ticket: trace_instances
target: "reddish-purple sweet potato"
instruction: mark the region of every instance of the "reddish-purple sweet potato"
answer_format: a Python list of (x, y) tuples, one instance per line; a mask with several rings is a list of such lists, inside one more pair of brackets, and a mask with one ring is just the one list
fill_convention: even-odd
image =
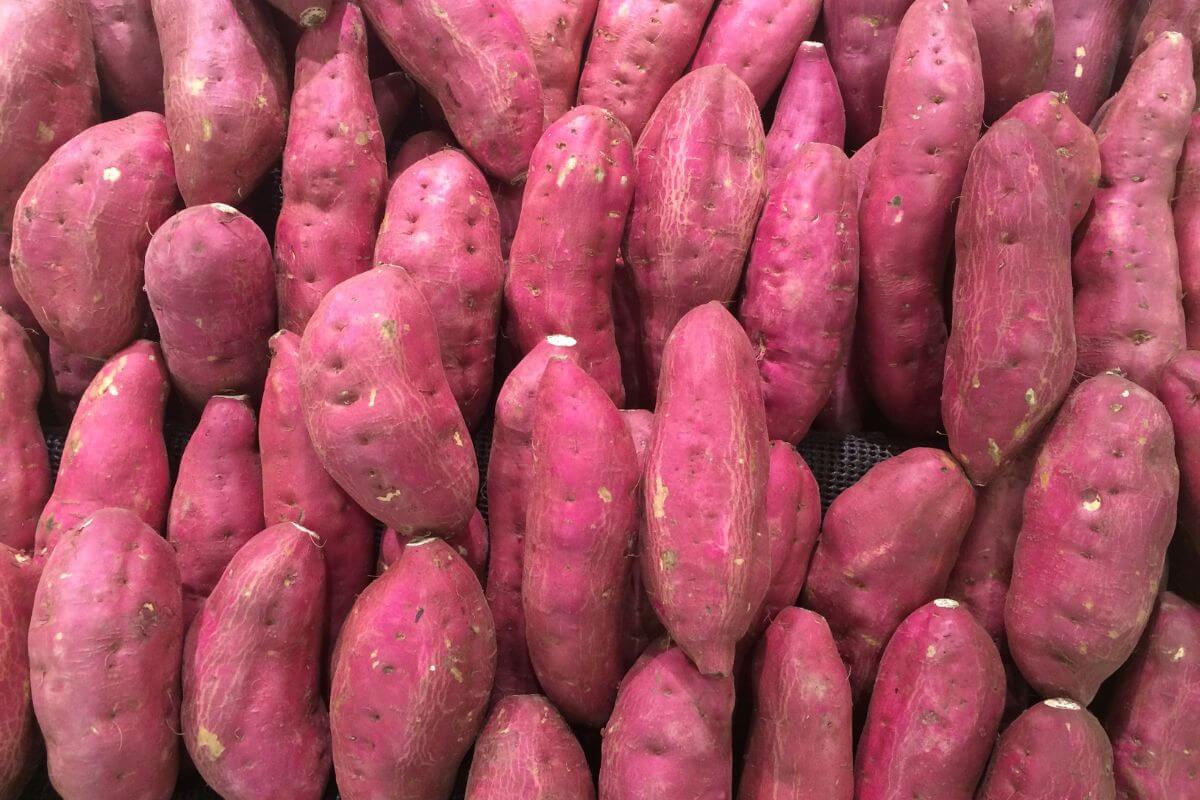
[(453, 139), (441, 130), (432, 129), (419, 132), (406, 139), (397, 152), (390, 165), (389, 172), (390, 181), (394, 182), (397, 177), (414, 164), (444, 149), (454, 146)]
[(1170, 416), (1155, 396), (1115, 374), (1104, 374), (1084, 382), (1071, 394), (1042, 445), (1024, 501), (1024, 517), (1014, 556), (1012, 578), (1005, 611), (1006, 636), (1014, 659), (1028, 682), (1044, 697), (1065, 696), (1089, 704), (1100, 685), (1130, 656), (1150, 615), (1162, 576), (1164, 557), (1175, 526), (1179, 481)]
[[(646, 519), (643, 493), (639, 490), (636, 497), (637, 533), (630, 541), (628, 580), (628, 586), (625, 590), (625, 609), (622, 627), (624, 660), (626, 667), (632, 666), (650, 644), (663, 635), (664, 629), (661, 622), (657, 617), (645, 589), (639, 558), (642, 540), (646, 535)], [(643, 473), (651, 439), (653, 435), (654, 413), (640, 409), (628, 409), (621, 412), (632, 438), (637, 461), (639, 482)]]
[(1088, 124), (1109, 94), (1125, 30), (1136, 0), (1054, 0), (1054, 42), (1053, 53), (1045, 84), (1045, 89), (1064, 94), (1078, 117)]
[(336, 0), (325, 23), (304, 33), (296, 53), (296, 73), (282, 173), (283, 202), (275, 232), (276, 279), (279, 303), (279, 327), (301, 333), (321, 300), (336, 284), (371, 267), (387, 178), (386, 146), (367, 71), (366, 27), (358, 5)]
[(670, 635), (704, 675), (730, 675), (737, 642), (746, 634), (764, 598), (771, 579), (770, 547), (763, 524), (769, 472), (769, 447), (765, 412), (751, 344), (736, 320), (718, 303), (710, 302), (686, 314), (668, 340), (663, 359), (663, 377), (659, 386), (654, 433), (647, 456), (642, 489), (648, 521), (640, 559), (648, 595)]
[(541, 83), (544, 109), (544, 125), (549, 126), (575, 105), (584, 47), (592, 28), (599, 0), (517, 0), (510, 5), (529, 41), (535, 66)]
[(765, 632), (751, 667), (753, 713), (738, 792), (738, 800), (850, 800), (854, 796), (852, 700), (846, 671), (825, 620), (811, 611), (793, 607), (784, 609)]
[(37, 522), (50, 491), (50, 472), (46, 444), (38, 414), (38, 405), (44, 383), (42, 361), (26, 333), (15, 319), (0, 310), (0, 437), (0, 461), (4, 466), (0, 473), (0, 543), (19, 550), (27, 550), (33, 547)]
[(1170, 199), (1175, 188), (1175, 172), (1188, 131), (1196, 93), (1192, 75), (1191, 44), (1181, 34), (1166, 33), (1135, 61), (1122, 88), (1107, 106), (1097, 132), (1101, 155), (1102, 177), (1091, 214), (1083, 223), (1073, 262), (1079, 375), (1087, 377), (1115, 369), (1151, 392), (1156, 392), (1163, 367), (1185, 344), (1186, 338), (1178, 255)]
[(485, 171), (503, 180), (512, 181), (526, 171), (531, 153), (544, 125), (543, 93), (530, 43), (507, 0), (364, 0), (363, 9), (383, 43), (402, 68), (435, 98), (456, 138)]
[(97, 359), (71, 352), (58, 343), (50, 341), (48, 357), (51, 383), (46, 389), (52, 406), (60, 421), (66, 423), (70, 422), (89, 384), (105, 363), (105, 359)]
[[(416, 91), (413, 83), (404, 72), (398, 70), (371, 80), (372, 95), (385, 147), (390, 142), (398, 126), (403, 122), (410, 109), (416, 105)], [(370, 38), (368, 33), (367, 38), (369, 43)]]
[(1193, 0), (1152, 0), (1147, 7), (1141, 20), (1137, 22), (1137, 31), (1132, 42), (1132, 49), (1129, 54), (1134, 61), (1144, 50), (1164, 33), (1170, 31), (1180, 32), (1193, 43), (1193, 56), (1195, 67), (1200, 69), (1200, 27), (1200, 6)]
[(798, 48), (812, 33), (821, 9), (821, 0), (720, 0), (706, 28), (691, 64), (692, 70), (715, 64), (725, 64), (748, 85), (760, 107), (764, 106), (780, 86)]
[(910, 613), (943, 593), (975, 508), (974, 493), (967, 478), (947, 452), (928, 448), (914, 448), (878, 464), (832, 502), (825, 515), (822, 534), (810, 565), (802, 603), (826, 617), (849, 671), (856, 704), (862, 704), (871, 690), (881, 653), (894, 631)]
[(151, 0), (86, 0), (93, 34), (96, 62), (105, 100), (125, 114), (147, 111), (164, 113), (163, 64), (158, 36), (151, 9)]
[(635, 151), (637, 172), (625, 250), (635, 280), (649, 392), (656, 389), (665, 341), (686, 312), (709, 301), (728, 302), (733, 299), (764, 199), (764, 138), (760, 114), (746, 85), (724, 65), (713, 65), (688, 74), (671, 88), (646, 126)]
[(10, 800), (21, 797), (23, 789), (41, 762), (41, 744), (29, 691), (30, 681), (28, 650), (28, 631), (38, 575), (32, 557), (0, 543), (0, 797)]
[(330, 13), (331, 7), (335, 3), (330, 0), (266, 0), (273, 6), (284, 13), (288, 18), (303, 28), (313, 28), (322, 24)]
[(1175, 438), (1175, 454), (1180, 473), (1180, 498), (1177, 537), (1190, 543), (1195, 551), (1200, 552), (1200, 405), (1196, 402), (1200, 394), (1200, 352), (1188, 350), (1178, 354), (1165, 368), (1159, 390), (1159, 396), (1171, 417)]
[(1185, 316), (1185, 335), (1188, 348), (1200, 348), (1200, 112), (1192, 116), (1182, 155), (1178, 165), (1173, 205), (1173, 222), (1178, 250), (1179, 266)]
[(494, 706), (476, 743), (466, 789), (466, 800), (594, 800), (595, 794), (590, 769), (578, 741), (554, 706), (540, 695), (516, 695), (504, 698)]
[(734, 685), (730, 677), (706, 677), (700, 673), (680, 648), (656, 646), (645, 654), (623, 679), (613, 713), (604, 731), (599, 779), (599, 800), (638, 800), (642, 798), (702, 798), (715, 800), (732, 797), (732, 715), (734, 704)]
[[(481, 513), (476, 510), (465, 528), (445, 538), (448, 544), (452, 546), (474, 571), (481, 584), (486, 580), (489, 551), (489, 536), (487, 526)], [(408, 543), (417, 537), (400, 535), (394, 530), (389, 528), (384, 531), (380, 538), (377, 571), (381, 573), (389, 568), (399, 559)]]
[(434, 538), (412, 541), (396, 564), (364, 590), (347, 620), (336, 653), (330, 707), (333, 756), (341, 796), (347, 800), (388, 797), (394, 800), (447, 800), (461, 761), (483, 722), (496, 664), (495, 630), (485, 597), (471, 569), (447, 543)]
[(498, 214), (483, 176), (464, 154), (456, 150), (445, 150), (423, 159), (404, 171), (392, 184), (374, 255), (374, 265), (403, 267), (432, 311), (443, 367), (450, 389), (469, 427), (475, 427), (486, 413), (492, 390), (493, 372), (505, 272), (501, 250)]
[(167, 537), (176, 550), (183, 587), (183, 620), (186, 629), (236, 553), (263, 529), (263, 477), (258, 447), (255, 413), (247, 397), (216, 396), (210, 399), (183, 453), (171, 500), (167, 524)]
[(38, 521), (35, 548), (42, 555), (53, 549), (60, 536), (103, 507), (119, 507), (134, 511), (145, 523), (162, 532), (167, 515), (170, 480), (162, 425), (169, 384), (161, 353), (154, 343), (141, 340), (115, 355), (94, 378), (83, 396), (66, 438), (54, 487)]
[(1044, 701), (1030, 708), (1008, 726), (996, 745), (985, 777), (975, 797), (979, 800), (1115, 800), (1112, 748), (1100, 723), (1083, 707), (1069, 699), (1057, 698)]
[(222, 394), (245, 394), (259, 398), (268, 366), (267, 341), (275, 329), (275, 286), (270, 246), (264, 234), (252, 220), (224, 203), (189, 207), (165, 222), (150, 241), (145, 260), (145, 287), (160, 336), (162, 349), (174, 387), (193, 410), (201, 410), (212, 396)]
[(549, 335), (562, 332), (576, 339), (579, 362), (619, 407), (626, 401), (612, 315), (613, 274), (635, 185), (633, 147), (624, 125), (613, 114), (593, 106), (580, 106), (549, 126), (534, 151), (519, 221), (511, 247), (505, 295), (509, 336), (524, 354)]
[(1045, 83), (1054, 49), (1055, 28), (1054, 21), (1054, 3), (1050, 0), (969, 0), (972, 21), (979, 47), (985, 93), (984, 119), (989, 124), (996, 121), (1018, 102), (1041, 90)]
[(65, 535), (49, 558), (35, 596), (29, 635), (31, 692), (37, 720), (46, 742), (51, 784), (67, 800), (167, 800), (173, 796), (179, 762), (180, 665), (183, 634), (179, 569), (171, 546), (132, 512), (118, 508), (103, 508)]
[(818, 42), (803, 42), (798, 49), (780, 95), (771, 127), (765, 138), (767, 186), (772, 188), (779, 176), (806, 143), (814, 142), (843, 147), (845, 141), (846, 117), (842, 97), (824, 45)]
[(400, 267), (382, 266), (348, 279), (333, 289), (319, 305), (302, 337), (299, 370), (304, 419), (314, 447), (327, 471), (365, 511), (401, 533), (447, 534), (468, 524), (473, 511), (478, 487), (478, 469), (470, 435), (452, 395), (438, 353), (438, 335), (434, 319), (415, 281)]
[(271, 797), (321, 800), (330, 774), (329, 718), (320, 692), (326, 604), (326, 571), (318, 539), (311, 532), (287, 521), (264, 530), (235, 554), (200, 610), (187, 635), (183, 659), (181, 719), (184, 743), (204, 781), (227, 800), (254, 800)]
[(172, 213), (176, 203), (176, 184), (166, 126), (161, 115), (145, 112), (91, 127), (56, 151), (31, 180), (15, 206), (11, 268), (17, 289), (46, 334), (73, 351), (93, 357), (107, 357), (134, 340), (140, 330), (145, 309), (143, 294), (143, 258), (152, 234)]
[(838, 371), (845, 362), (852, 341), (858, 294), (858, 213), (857, 188), (847, 158), (837, 146), (810, 142), (803, 146), (772, 187), (751, 247), (739, 317), (756, 351), (771, 438), (794, 443), (805, 437), (814, 419), (829, 400)]

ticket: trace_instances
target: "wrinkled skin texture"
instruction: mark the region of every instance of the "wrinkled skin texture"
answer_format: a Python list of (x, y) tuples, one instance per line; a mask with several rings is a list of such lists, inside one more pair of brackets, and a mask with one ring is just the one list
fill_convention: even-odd
[(1102, 103), (1109, 97), (1122, 39), (1136, 0), (1053, 0), (1055, 33), (1053, 53), (1045, 84), (1047, 90), (1063, 93), (1068, 97), (1071, 108), (1081, 120), (1090, 123)]
[[(476, 510), (467, 526), (463, 529), (446, 538), (446, 542), (466, 561), (482, 584), (486, 579), (489, 557), (489, 536), (486, 524), (481, 513)], [(378, 564), (377, 571), (381, 573), (389, 568), (399, 559), (408, 543), (413, 540), (414, 536), (402, 536), (392, 529), (386, 529), (380, 539)]]
[(0, 460), (5, 466), (0, 473), (0, 543), (19, 550), (28, 550), (33, 546), (37, 522), (50, 492), (50, 472), (46, 444), (38, 416), (38, 405), (44, 383), (42, 361), (26, 333), (15, 319), (0, 310), (0, 442)]
[(1044, 86), (1054, 49), (1054, 5), (1052, 0), (968, 0), (980, 52), (985, 95), (985, 120), (989, 125), (1000, 118), (1016, 103), (1041, 90)]
[(41, 742), (31, 701), (28, 649), (28, 629), (33, 606), (34, 593), (39, 575), (30, 556), (18, 552), (4, 545), (0, 545), (0, 798), (18, 798), (41, 759)]
[(1200, 553), (1200, 407), (1196, 404), (1200, 395), (1200, 353), (1193, 351), (1182, 351), (1168, 364), (1163, 374), (1159, 395), (1170, 416), (1175, 434), (1175, 453), (1180, 475), (1180, 499), (1177, 538), (1190, 543), (1193, 550)]
[(815, 142), (843, 147), (845, 141), (846, 117), (843, 101), (825, 46), (818, 42), (803, 42), (797, 50), (779, 98), (772, 124), (765, 140), (766, 154), (767, 187), (773, 187), (781, 173), (795, 158), (806, 143)]
[(1185, 337), (1188, 348), (1200, 348), (1200, 113), (1193, 114), (1177, 173), (1173, 205), (1173, 220), (1179, 258), (1179, 265), (1185, 317)]
[(541, 82), (544, 107), (544, 123), (548, 127), (576, 105), (575, 101), (580, 73), (584, 46), (592, 29), (592, 24), (597, 12), (598, 0), (510, 0), (510, 5), (529, 41), (536, 69)]
[[(626, 669), (633, 665), (650, 644), (662, 636), (664, 629), (646, 593), (642, 571), (639, 561), (641, 543), (646, 535), (646, 525), (644, 497), (640, 489), (636, 498), (637, 512), (637, 533), (630, 541), (628, 578), (629, 583), (625, 591), (626, 605), (622, 630), (624, 637), (623, 650)], [(653, 435), (654, 413), (640, 409), (626, 409), (621, 412), (632, 438), (636, 455), (639, 486), (643, 475), (650, 442)]]
[(94, 39), (96, 66), (103, 88), (104, 98), (126, 114), (143, 111), (164, 112), (163, 65), (157, 31), (153, 19), (150, 0), (86, 0)]

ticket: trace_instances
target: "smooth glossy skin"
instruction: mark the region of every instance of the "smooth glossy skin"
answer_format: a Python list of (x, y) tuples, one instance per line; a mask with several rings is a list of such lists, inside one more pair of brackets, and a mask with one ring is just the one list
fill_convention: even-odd
[(796, 157), (807, 142), (823, 143), (842, 148), (845, 144), (846, 114), (841, 93), (824, 44), (817, 42), (803, 42), (796, 51), (777, 104), (774, 118), (766, 137), (767, 183), (769, 188), (773, 186), (782, 172)]
[(163, 65), (157, 30), (153, 19), (150, 0), (84, 0), (90, 16), (96, 56), (96, 68), (103, 86), (104, 98), (126, 114), (142, 111), (164, 112)]

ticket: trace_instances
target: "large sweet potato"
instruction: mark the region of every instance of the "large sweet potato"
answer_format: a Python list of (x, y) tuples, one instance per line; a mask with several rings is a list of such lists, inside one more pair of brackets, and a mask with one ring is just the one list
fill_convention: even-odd
[(31, 557), (0, 543), (0, 797), (10, 800), (21, 797), (23, 789), (39, 765), (41, 744), (30, 696), (30, 677), (28, 651), (28, 631), (38, 575)]
[(1177, 538), (1191, 544), (1192, 549), (1200, 554), (1200, 406), (1196, 403), (1200, 394), (1200, 352), (1188, 350), (1178, 354), (1165, 368), (1159, 390), (1159, 396), (1170, 415), (1175, 436), (1175, 453), (1180, 475), (1180, 497)]
[(971, 15), (979, 46), (985, 94), (984, 120), (991, 125), (1018, 102), (1041, 90), (1044, 86), (1054, 49), (1054, 3), (1050, 0), (969, 0)]
[(42, 361), (26, 333), (15, 319), (0, 310), (0, 437), (0, 462), (6, 466), (0, 471), (0, 543), (19, 550), (27, 550), (33, 547), (37, 522), (50, 491), (50, 473), (46, 444), (38, 414), (38, 405), (44, 383)]
[(592, 28), (599, 0), (516, 0), (509, 3), (529, 41), (535, 66), (541, 83), (545, 125), (549, 126), (575, 105), (584, 47)]
[(1185, 317), (1185, 335), (1187, 346), (1192, 349), (1200, 348), (1200, 112), (1192, 116), (1181, 159), (1178, 164), (1173, 206), (1173, 224), (1178, 249), (1179, 267)]
[(164, 74), (158, 34), (153, 18), (150, 0), (86, 0), (93, 34), (96, 62), (105, 100), (126, 114), (142, 111), (164, 112)]
[(803, 42), (797, 50), (779, 98), (772, 123), (765, 140), (767, 187), (772, 187), (781, 173), (798, 154), (802, 146), (810, 142), (824, 143), (841, 148), (845, 144), (846, 118), (843, 100), (825, 46), (818, 42)]
[(1073, 110), (1081, 120), (1089, 123), (1109, 94), (1122, 40), (1136, 0), (1053, 0), (1055, 33), (1053, 53), (1045, 85), (1046, 89), (1065, 94)]

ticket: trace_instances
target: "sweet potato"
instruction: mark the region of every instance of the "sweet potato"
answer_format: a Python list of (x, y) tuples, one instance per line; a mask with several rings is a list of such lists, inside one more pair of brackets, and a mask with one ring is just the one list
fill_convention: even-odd
[(1185, 319), (1185, 336), (1188, 348), (1200, 348), (1200, 113), (1193, 114), (1178, 168), (1173, 207), (1173, 221), (1178, 253)]
[(1168, 591), (1161, 595), (1146, 632), (1134, 655), (1117, 676), (1115, 691), (1103, 723), (1113, 743), (1115, 778), (1119, 797), (1165, 800), (1186, 797), (1195, 792), (1200, 756), (1200, 732), (1195, 723), (1200, 710), (1200, 609)]
[(600, 0), (589, 46), (582, 70), (576, 104), (600, 106), (615, 114), (627, 127), (633, 141), (637, 142), (656, 107), (684, 72), (697, 47), (715, 0)]
[(767, 186), (773, 187), (781, 173), (796, 157), (803, 145), (814, 142), (842, 147), (845, 141), (846, 117), (843, 101), (825, 46), (818, 42), (803, 42), (797, 49), (777, 104), (773, 121), (765, 139)]
[(736, 321), (719, 303), (710, 302), (686, 314), (668, 340), (663, 359), (663, 378), (659, 386), (654, 433), (647, 456), (642, 489), (648, 524), (639, 557), (647, 590), (656, 612), (673, 639), (704, 675), (730, 675), (736, 643), (746, 634), (764, 598), (771, 579), (771, 550), (763, 527), (770, 458), (766, 419), (750, 341)]
[(646, 385), (642, 340), (639, 324), (641, 314), (632, 269), (624, 257), (619, 256), (615, 266), (612, 301), (614, 332), (621, 364), (622, 382), (626, 395), (626, 406), (630, 408), (645, 409), (653, 404), (652, 390)]
[(41, 744), (30, 696), (30, 679), (28, 649), (28, 631), (37, 579), (33, 558), (0, 543), (0, 797), (9, 799), (21, 797), (23, 789), (41, 761)]
[(37, 720), (46, 741), (51, 785), (66, 800), (96, 800), (138, 798), (168, 800), (173, 795), (178, 769), (181, 648), (183, 640), (180, 575), (171, 546), (130, 510), (103, 507), (65, 535), (50, 555), (36, 593), (29, 630), (31, 693)]
[(531, 152), (543, 128), (543, 92), (531, 46), (508, 1), (500, 0), (364, 0), (363, 10), (398, 65), (435, 98), (456, 138), (485, 171), (509, 182), (526, 172)]
[(326, 608), (326, 570), (317, 536), (289, 521), (269, 527), (236, 552), (188, 631), (183, 659), (181, 719), (184, 743), (203, 780), (224, 798), (239, 800), (273, 797), (321, 800), (331, 770), (328, 716), (320, 690), (321, 660)]
[(544, 109), (544, 125), (549, 126), (576, 105), (575, 101), (585, 43), (591, 31), (599, 0), (518, 0), (510, 5), (529, 41), (535, 66), (541, 84)]
[(442, 362), (452, 394), (469, 427), (475, 427), (486, 412), (490, 398), (505, 271), (501, 253), (498, 215), (483, 175), (460, 151), (446, 149), (415, 163), (396, 179), (388, 195), (387, 208), (375, 248), (375, 265), (403, 267), (433, 313)]
[(347, 620), (337, 649), (331, 694), (330, 717), (334, 760), (341, 796), (347, 800), (386, 797), (396, 800), (448, 800), (458, 767), (483, 722), (496, 665), (496, 642), (492, 616), (473, 572), (448, 544), (435, 538), (412, 541), (396, 564), (364, 590)]
[(1101, 187), (1096, 193), (1093, 210), (1082, 226), (1074, 258), (1075, 322), (1079, 348), (1077, 369), (1084, 378), (1114, 369), (1154, 393), (1164, 366), (1176, 352), (1184, 348), (1186, 336), (1178, 257), (1170, 200), (1175, 186), (1175, 171), (1189, 127), (1196, 92), (1192, 76), (1191, 45), (1182, 35), (1168, 32), (1136, 60), (1123, 86), (1107, 107), (1097, 131), (1102, 165)]
[[(641, 567), (638, 561), (642, 541), (646, 535), (646, 523), (644, 499), (640, 490), (636, 498), (637, 532), (631, 541), (628, 556), (630, 567), (627, 571), (628, 584), (624, 592), (625, 602), (624, 621), (622, 625), (624, 661), (626, 667), (632, 666), (650, 644), (659, 638), (665, 632), (661, 622), (657, 617), (646, 593)], [(641, 409), (628, 409), (621, 412), (633, 441), (636, 458), (639, 482), (643, 473), (651, 439), (653, 435), (654, 413)]]
[(852, 702), (846, 671), (825, 620), (811, 611), (793, 607), (784, 608), (767, 630), (751, 666), (753, 712), (738, 793), (739, 800), (851, 800), (854, 795)]
[(799, 47), (812, 33), (821, 10), (821, 0), (720, 0), (706, 28), (691, 65), (692, 70), (715, 64), (725, 64), (748, 85), (760, 107), (764, 106), (780, 86)]
[(729, 302), (734, 297), (764, 198), (764, 136), (759, 112), (745, 84), (724, 65), (713, 65), (688, 74), (671, 88), (649, 121), (635, 151), (637, 171), (625, 251), (636, 285), (649, 391), (657, 385), (664, 344), (678, 322), (690, 310), (710, 301)]
[(141, 111), (164, 112), (163, 65), (158, 36), (151, 9), (151, 0), (86, 0), (93, 34), (96, 62), (105, 100), (127, 115)]
[[(398, 126), (403, 122), (410, 109), (416, 105), (416, 94), (414, 85), (405, 73), (398, 70), (371, 80), (371, 87), (373, 99), (385, 147), (391, 140)], [(368, 43), (371, 38), (367, 35)]]
[(1070, 699), (1056, 698), (1043, 701), (1027, 710), (1006, 729), (996, 745), (987, 773), (976, 797), (982, 800), (1115, 800), (1112, 748), (1099, 722), (1083, 707)]
[(1043, 697), (1065, 696), (1089, 704), (1100, 686), (1132, 653), (1153, 607), (1163, 569), (1163, 561), (1175, 524), (1179, 483), (1171, 421), (1164, 406), (1147, 391), (1112, 373), (1086, 380), (1069, 396), (1040, 450), (1025, 497), (1023, 523), (1014, 554), (1012, 578), (1005, 609), (1005, 628), (1011, 652), (1023, 675)]
[(752, 244), (739, 316), (754, 347), (762, 380), (770, 437), (795, 443), (801, 440), (830, 397), (836, 376), (846, 359), (852, 341), (858, 293), (858, 206), (856, 185), (846, 156), (834, 145), (811, 143), (804, 145), (772, 187)]
[[(465, 528), (446, 538), (447, 543), (452, 546), (474, 571), (481, 584), (486, 580), (489, 549), (489, 539), (487, 526), (481, 513), (476, 510)], [(386, 529), (380, 538), (379, 555), (377, 570), (381, 573), (392, 566), (401, 556), (406, 545), (416, 537), (402, 536), (392, 529)]]
[(469, 800), (509, 800), (514, 797), (529, 800), (594, 800), (595, 794), (589, 767), (579, 743), (554, 706), (543, 697), (536, 695), (515, 695), (500, 700), (492, 710), (475, 746), (465, 797)]
[(171, 500), (167, 523), (167, 537), (176, 550), (183, 589), (183, 621), (186, 629), (219, 580), (233, 556), (264, 528), (263, 477), (258, 447), (255, 413), (247, 397), (216, 396), (210, 399), (183, 453)]
[(1055, 33), (1053, 0), (969, 0), (972, 20), (979, 47), (985, 93), (984, 119), (989, 124), (995, 122), (1017, 103), (1043, 89), (1053, 53)]
[(322, 298), (338, 283), (371, 267), (387, 178), (386, 146), (367, 71), (366, 27), (358, 5), (336, 0), (325, 23), (304, 33), (297, 50), (295, 85), (283, 162), (283, 202), (275, 232), (275, 255), (280, 327), (301, 333)]
[(142, 296), (143, 257), (153, 232), (172, 214), (176, 200), (175, 174), (163, 116), (145, 112), (92, 127), (57, 150), (32, 178), (15, 206), (11, 265), (17, 290), (49, 336), (75, 352), (94, 357), (107, 357), (131, 342), (139, 332), (146, 305)]
[(169, 385), (161, 354), (156, 344), (141, 339), (113, 357), (95, 377), (83, 396), (64, 442), (62, 458), (52, 492), (39, 518), (35, 541), (35, 550), (44, 555), (53, 549), (60, 536), (103, 507), (129, 508), (156, 531), (163, 531), (167, 515), (170, 479), (162, 425)]
[(0, 309), (0, 440), (0, 460), (5, 466), (0, 472), (0, 543), (19, 550), (32, 549), (38, 518), (50, 492), (50, 472), (46, 444), (38, 414), (38, 405), (44, 381), (41, 359), (28, 336), (16, 320)]
[(656, 646), (646, 653), (623, 679), (613, 714), (604, 732), (599, 779), (599, 800), (635, 800), (639, 798), (732, 798), (731, 720), (734, 703), (734, 685), (730, 677), (706, 677), (700, 673), (680, 648)]
[(208, 0), (200, 4), (186, 0), (151, 0), (164, 63), (166, 115), (181, 193), (187, 206), (216, 202), (235, 205), (249, 197), (266, 172), (277, 162), (285, 142), (289, 86), (283, 47), (267, 13), (257, 4), (226, 0)]
[(49, 371), (52, 385), (46, 388), (52, 406), (61, 421), (69, 423), (73, 417), (81, 399), (90, 383), (106, 362), (102, 359), (97, 359), (71, 352), (57, 343), (51, 340), (48, 353)]
[(1170, 415), (1175, 435), (1175, 453), (1180, 475), (1180, 497), (1177, 538), (1190, 543), (1193, 550), (1200, 554), (1200, 435), (1200, 408), (1197, 404), (1197, 398), (1200, 394), (1200, 353), (1188, 350), (1178, 354), (1165, 368), (1159, 390), (1159, 397)]
[(389, 168), (389, 175), (392, 181), (411, 166), (419, 161), (444, 149), (454, 146), (453, 140), (441, 130), (433, 129), (419, 132), (406, 139), (394, 157)]
[(469, 432), (450, 390), (438, 354), (438, 336), (433, 316), (415, 281), (403, 269), (386, 265), (348, 279), (334, 288), (319, 305), (301, 340), (299, 373), (304, 420), (313, 445), (326, 470), (365, 511), (401, 533), (448, 533), (467, 525), (474, 508), (478, 484), (478, 469)]
[(1072, 109), (1081, 120), (1089, 122), (1109, 95), (1124, 33), (1136, 0), (1053, 0), (1055, 22), (1054, 49), (1044, 88), (1066, 95)]
[(1131, 53), (1133, 60), (1165, 32), (1171, 31), (1180, 32), (1193, 43), (1193, 56), (1195, 67), (1200, 70), (1200, 48), (1196, 48), (1200, 34), (1200, 7), (1192, 0), (1151, 0), (1144, 15), (1138, 23)]
[(549, 126), (534, 150), (519, 221), (510, 251), (509, 271), (504, 290), (509, 336), (524, 354), (549, 335), (562, 332), (576, 339), (579, 362), (619, 407), (625, 403), (611, 304), (614, 269), (635, 187), (633, 145), (624, 126), (613, 114), (593, 106), (580, 106)]
[(826, 617), (849, 672), (856, 705), (863, 704), (872, 687), (879, 659), (890, 636), (906, 617), (922, 605), (943, 594), (975, 507), (974, 493), (967, 478), (947, 452), (929, 448), (915, 448), (875, 465), (856, 483), (836, 498), (826, 512), (822, 533), (810, 565), (802, 604)]
[(185, 209), (165, 222), (150, 241), (145, 260), (145, 287), (161, 339), (161, 346), (173, 384), (189, 407), (200, 411), (214, 394), (243, 394), (260, 397), (268, 365), (267, 341), (275, 329), (275, 286), (270, 245), (257, 224), (229, 205), (207, 204)]
[(288, 18), (303, 28), (315, 28), (324, 23), (336, 0), (283, 0), (266, 0), (273, 6), (284, 13)]

